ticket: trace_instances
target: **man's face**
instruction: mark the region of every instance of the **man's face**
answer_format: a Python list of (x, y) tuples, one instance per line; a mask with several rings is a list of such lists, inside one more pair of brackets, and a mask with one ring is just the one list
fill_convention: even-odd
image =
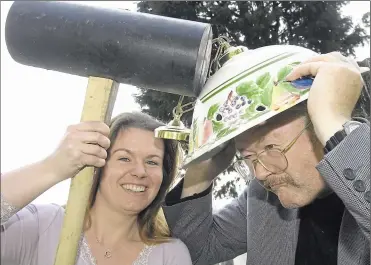
[[(313, 140), (314, 136), (312, 131), (306, 130), (297, 140), (293, 146), (285, 154), (288, 162), (287, 167), (282, 173), (272, 173), (265, 168), (259, 163), (255, 163), (255, 169), (256, 179), (263, 185), (277, 195), (282, 205), (287, 208), (296, 208), (304, 206), (310, 203), (322, 193), (325, 189), (326, 185), (323, 179), (319, 174), (315, 167), (323, 156), (322, 148), (319, 143)], [(278, 124), (268, 123), (254, 128), (236, 137), (236, 147), (243, 156), (251, 155), (251, 161), (257, 158), (256, 154), (261, 152), (267, 146), (272, 144), (279, 145), (281, 149), (284, 149), (288, 143), (292, 141), (303, 129), (306, 125), (304, 118), (299, 118), (289, 121), (282, 121)]]

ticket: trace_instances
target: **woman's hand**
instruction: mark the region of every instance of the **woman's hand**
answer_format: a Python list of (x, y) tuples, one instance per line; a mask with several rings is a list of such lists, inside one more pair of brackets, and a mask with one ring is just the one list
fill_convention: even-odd
[(45, 159), (44, 162), (49, 169), (54, 170), (58, 182), (73, 177), (82, 169), (86, 166), (103, 167), (105, 164), (105, 160), (107, 157), (107, 150), (110, 145), (109, 135), (110, 129), (104, 122), (90, 121), (70, 126), (68, 128), (63, 139), (54, 153)]
[[(85, 166), (91, 166), (100, 167), (104, 166), (107, 155), (106, 149), (110, 146), (110, 142), (108, 138), (109, 132), (109, 127), (105, 124), (101, 122), (84, 122), (69, 127), (63, 139), (55, 152), (45, 159), (30, 165), (3, 174), (1, 178), (1, 193), (8, 203), (19, 209), (30, 203), (44, 192), (59, 182), (74, 176)], [(16, 211), (9, 213), (13, 215)], [(1, 217), (3, 221), (3, 212)]]
[(307, 104), (308, 112), (314, 127), (317, 136), (323, 145), (338, 131), (342, 129), (342, 125), (347, 121), (351, 120), (351, 115), (357, 101), (361, 93), (363, 85), (363, 80), (361, 74), (361, 70), (355, 61), (336, 52), (326, 54), (317, 56), (310, 59), (297, 66), (286, 78), (289, 81), (295, 80), (304, 76), (315, 76), (313, 84), (310, 90)]

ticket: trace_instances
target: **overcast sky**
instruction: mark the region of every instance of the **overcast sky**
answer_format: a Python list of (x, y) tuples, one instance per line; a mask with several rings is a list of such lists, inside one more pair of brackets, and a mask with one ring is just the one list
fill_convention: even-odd
[[(4, 172), (40, 160), (52, 152), (59, 142), (63, 135), (67, 126), (79, 122), (87, 83), (87, 79), (71, 75), (24, 66), (13, 61), (8, 52), (5, 44), (4, 33), (5, 20), (12, 1), (1, 1), (1, 171)], [(133, 86), (121, 85), (117, 98), (113, 115), (126, 111), (139, 110), (133, 99), (132, 94), (137, 92)], [(52, 188), (37, 199), (38, 203), (55, 203), (64, 204), (67, 200), (69, 185), (69, 181), (65, 181)], [(370, 10), (369, 1), (364, 2), (352, 2), (344, 10), (344, 14), (352, 16), (355, 21), (359, 22), (363, 14)], [(134, 10), (136, 5), (132, 2), (124, 2), (107, 1), (103, 2), (82, 2), (86, 4), (125, 8)], [(356, 49), (358, 59), (370, 57), (369, 45)], [(225, 200), (219, 204), (224, 204)]]

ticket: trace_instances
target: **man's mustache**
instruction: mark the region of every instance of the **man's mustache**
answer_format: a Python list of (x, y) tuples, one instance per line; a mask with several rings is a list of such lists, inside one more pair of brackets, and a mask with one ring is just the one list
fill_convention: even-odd
[(285, 173), (278, 175), (276, 175), (272, 173), (268, 176), (267, 176), (266, 180), (263, 181), (263, 186), (267, 189), (272, 189), (270, 188), (277, 185), (286, 184), (290, 184), (295, 186), (295, 183), (291, 176), (289, 174)]

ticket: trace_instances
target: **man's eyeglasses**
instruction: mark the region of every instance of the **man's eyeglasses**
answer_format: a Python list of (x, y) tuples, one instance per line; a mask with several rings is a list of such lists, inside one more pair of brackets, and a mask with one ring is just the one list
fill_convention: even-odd
[(280, 145), (272, 144), (267, 145), (263, 150), (257, 153), (250, 154), (241, 158), (238, 154), (231, 166), (243, 177), (248, 181), (250, 181), (256, 177), (255, 168), (258, 163), (262, 166), (268, 171), (272, 173), (278, 174), (282, 173), (286, 170), (288, 166), (288, 162), (286, 154), (296, 142), (298, 139), (311, 124), (310, 121), (301, 132), (291, 141), (283, 148), (280, 147)]

